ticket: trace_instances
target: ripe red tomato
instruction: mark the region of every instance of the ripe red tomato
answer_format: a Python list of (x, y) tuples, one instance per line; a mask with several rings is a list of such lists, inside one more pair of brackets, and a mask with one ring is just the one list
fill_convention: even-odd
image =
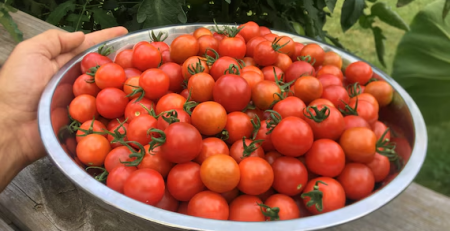
[(390, 104), (393, 98), (393, 90), (392, 86), (388, 83), (384, 81), (374, 81), (365, 86), (364, 92), (373, 95), (376, 99), (380, 107), (382, 107), (386, 106)]
[(346, 78), (349, 83), (353, 83), (357, 82), (361, 85), (365, 85), (372, 77), (373, 73), (372, 69), (370, 65), (362, 61), (357, 61), (353, 63), (349, 64), (345, 70), (345, 74)]
[(378, 119), (378, 111), (372, 104), (367, 101), (363, 100), (358, 100), (358, 102), (355, 101), (357, 100), (351, 100), (349, 104), (350, 107), (353, 108), (357, 107), (356, 108), (357, 115), (363, 118), (370, 124), (371, 124), (375, 123)]
[(214, 56), (214, 54), (211, 50), (207, 50), (207, 48), (213, 49), (214, 50), (218, 50), (219, 48), (219, 41), (216, 39), (211, 35), (202, 35), (202, 36), (198, 38), (199, 47), (198, 56), (203, 56), (207, 55), (210, 56)]
[(246, 52), (246, 42), (236, 37), (223, 37), (225, 38), (220, 41), (219, 46), (218, 53), (222, 56), (228, 56), (237, 59), (241, 59), (245, 56)]
[(125, 181), (129, 178), (131, 174), (137, 170), (136, 167), (132, 167), (132, 166), (128, 167), (124, 165), (118, 165), (118, 166), (109, 171), (108, 172), (108, 176), (106, 180), (106, 185), (110, 188), (118, 192), (123, 194), (124, 192), (124, 187)]
[(246, 80), (239, 76), (234, 74), (226, 74), (219, 78), (214, 85), (213, 94), (214, 101), (222, 105), (228, 113), (236, 111), (241, 111), (246, 108), (250, 101), (251, 97), (251, 90)]
[(329, 86), (343, 86), (343, 84), (341, 80), (337, 77), (333, 75), (327, 74), (323, 74), (316, 78), (321, 82), (321, 83), (324, 89), (325, 88)]
[(265, 110), (270, 108), (274, 102), (280, 100), (279, 96), (275, 95), (275, 93), (281, 94), (281, 91), (279, 87), (275, 82), (266, 80), (257, 83), (253, 88), (251, 92), (252, 97), (252, 100), (256, 107), (262, 110)]
[(239, 26), (238, 29), (240, 29), (239, 33), (238, 34), (242, 36), (245, 40), (247, 42), (253, 38), (259, 36), (260, 36), (260, 28), (258, 24), (252, 21), (248, 21), (248, 22)]
[[(336, 210), (341, 208), (345, 206), (346, 198), (344, 189), (340, 183), (334, 179), (329, 177), (319, 177), (309, 181), (305, 188), (304, 192), (302, 195), (304, 204), (309, 212), (313, 214), (320, 214)], [(308, 206), (312, 198), (312, 194), (320, 193), (321, 191), (322, 197), (321, 196), (322, 203), (321, 207), (317, 202), (312, 204)]]
[(182, 73), (182, 69), (180, 65), (173, 62), (168, 62), (163, 64), (158, 68), (161, 70), (169, 77), (170, 82), (169, 86), (169, 90), (173, 91), (174, 92), (179, 92), (183, 89), (182, 85), (184, 80)]
[(152, 169), (138, 169), (132, 173), (124, 183), (124, 194), (129, 197), (144, 203), (151, 205), (155, 205), (163, 198), (165, 190), (164, 180), (161, 175), (156, 171)]
[(276, 73), (276, 78), (280, 81), (284, 80), (283, 79), (284, 72), (279, 68), (275, 66), (267, 66), (261, 69), (261, 70), (263, 73), (265, 81), (266, 80), (275, 82), (276, 81), (275, 76)]
[(325, 52), (324, 61), (322, 64), (323, 65), (333, 65), (341, 69), (342, 65), (342, 58), (336, 53), (332, 51), (327, 51), (329, 52)]
[(149, 114), (148, 110), (154, 108), (154, 102), (148, 99), (144, 98), (139, 101), (137, 101), (137, 99), (130, 100), (125, 109), (125, 118), (128, 118), (128, 122), (130, 122), (139, 116)]
[(182, 72), (184, 80), (189, 80), (191, 76), (195, 73), (209, 73), (209, 68), (206, 62), (206, 59), (202, 57), (198, 56), (193, 56), (188, 58), (187, 58), (184, 62), (182, 66)]
[(239, 190), (246, 194), (251, 195), (257, 195), (261, 194), (265, 192), (272, 186), (274, 179), (274, 174), (273, 170), (271, 166), (265, 159), (258, 157), (253, 156), (245, 158), (239, 163), (240, 175), (240, 180), (238, 186)]
[(116, 167), (120, 165), (125, 165), (120, 162), (124, 162), (129, 159), (129, 155), (132, 153), (130, 149), (129, 148), (124, 146), (120, 146), (113, 149), (108, 153), (105, 159), (104, 164), (105, 169), (110, 173)]
[[(100, 121), (96, 120), (92, 121), (93, 120), (87, 120), (80, 126), (76, 133), (76, 140), (78, 143), (83, 139), (89, 134), (93, 134), (93, 132), (105, 132), (103, 131), (107, 129), (106, 128)], [(106, 135), (107, 134), (103, 135), (106, 139)]]
[(335, 108), (334, 104), (330, 101), (326, 99), (320, 98), (315, 100), (314, 100), (307, 106), (318, 106), (322, 105), (324, 106), (333, 107)]
[(343, 150), (340, 145), (336, 142), (332, 140), (328, 139), (320, 139), (315, 141), (310, 149), (305, 156), (305, 163), (309, 171), (310, 171), (318, 175), (329, 177), (335, 177), (339, 175), (342, 171), (345, 165), (345, 155)]
[(95, 83), (91, 83), (92, 77), (86, 74), (82, 74), (76, 79), (73, 85), (73, 93), (75, 97), (76, 97), (83, 94), (93, 95), (92, 96), (96, 97), (100, 89)]
[(349, 115), (344, 117), (345, 125), (345, 130), (356, 127), (360, 127), (371, 128), (371, 127), (365, 119), (359, 116), (351, 115)]
[(193, 111), (191, 116), (191, 120), (192, 124), (196, 127), (201, 134), (206, 135), (213, 135), (217, 134), (222, 131), (225, 127), (227, 122), (227, 114), (224, 107), (218, 103), (213, 101), (207, 101), (209, 102), (204, 102), (197, 105)]
[(176, 112), (176, 116), (177, 121), (174, 121), (170, 122), (170, 124), (176, 122), (182, 122), (191, 123), (191, 118), (187, 112), (182, 109), (171, 109), (175, 111), (175, 112), (171, 111), (167, 111), (167, 112), (160, 115), (157, 120), (157, 128), (163, 131), (169, 126), (169, 122), (164, 119), (167, 119), (172, 120), (171, 117), (173, 118), (175, 115)]
[(236, 221), (265, 221), (265, 217), (262, 213), (259, 205), (257, 204), (262, 204), (262, 201), (256, 196), (245, 195), (241, 195), (235, 199), (230, 203), (230, 211), (229, 220)]
[[(264, 158), (264, 151), (260, 144), (256, 143), (252, 144), (253, 140), (249, 139), (238, 139), (240, 140), (235, 141), (230, 148), (230, 156), (238, 163), (239, 163), (244, 159), (251, 156), (255, 156), (259, 157)], [(244, 145), (244, 141), (245, 143), (245, 148)]]
[(304, 102), (308, 104), (314, 100), (320, 98), (322, 94), (323, 90), (323, 88), (321, 82), (316, 78), (312, 76), (303, 76), (295, 81), (294, 85), (294, 95), (299, 98)]
[(310, 43), (303, 47), (300, 53), (300, 56), (307, 57), (305, 56), (310, 56), (311, 58), (311, 62), (315, 68), (321, 66), (324, 60), (325, 52), (321, 46), (317, 44), (313, 43)]
[(229, 138), (225, 141), (229, 144), (232, 144), (239, 140), (240, 141), (241, 141), (243, 137), (249, 137), (250, 139), (253, 130), (253, 126), (251, 122), (251, 118), (246, 114), (242, 112), (238, 111), (234, 112), (232, 112), (227, 115), (227, 122), (225, 128), (228, 132)]
[(375, 182), (381, 182), (386, 179), (386, 178), (389, 174), (390, 170), (390, 163), (389, 158), (378, 153), (376, 153), (374, 159), (366, 165), (373, 171)]
[(81, 71), (83, 74), (91, 71), (89, 70), (94, 67), (103, 65), (107, 63), (112, 63), (112, 60), (108, 57), (95, 52), (91, 52), (84, 56), (81, 62)]
[(209, 29), (202, 27), (197, 29), (193, 32), (193, 36), (197, 39), (200, 39), (198, 38), (205, 36), (203, 35), (207, 35), (212, 36), (212, 32)]
[(271, 32), (272, 31), (268, 28), (264, 26), (260, 26), (259, 29), (260, 27), (260, 35), (263, 36), (267, 34), (270, 34)]
[(170, 193), (166, 188), (163, 198), (158, 202), (155, 206), (162, 209), (170, 211), (175, 212), (178, 210), (179, 205), (179, 201), (176, 200)]
[(202, 102), (209, 101), (213, 99), (213, 89), (215, 85), (215, 82), (212, 76), (206, 73), (197, 73), (189, 78), (187, 89), (191, 91), (191, 99), (194, 101), (198, 102)]
[(96, 101), (97, 110), (100, 115), (108, 119), (114, 119), (123, 116), (126, 107), (129, 101), (124, 92), (116, 88), (106, 88), (101, 90), (97, 96)]
[(296, 97), (292, 96), (290, 96), (278, 102), (274, 105), (273, 110), (279, 113), (283, 119), (284, 118), (289, 116), (293, 116), (298, 117), (304, 119), (303, 111), (306, 107), (304, 102), (300, 99)]
[(264, 80), (264, 77), (259, 74), (259, 73), (252, 71), (244, 71), (246, 72), (241, 72), (241, 74), (240, 76), (246, 80), (251, 90), (257, 83), (258, 83)]
[(170, 49), (170, 48), (165, 42), (161, 41), (154, 41), (150, 42), (150, 45), (154, 46), (156, 48), (162, 53), (162, 52), (169, 51)]
[(270, 33), (262, 36), (268, 41), (272, 42), (279, 37), (277, 34)]
[[(200, 153), (202, 146), (202, 139), (201, 135), (197, 129), (189, 123), (182, 122), (178, 122), (169, 125), (165, 130), (166, 139), (165, 143), (161, 145), (161, 149), (164, 158), (174, 163), (182, 163), (187, 162), (192, 160)], [(181, 139), (180, 137), (184, 137)]]
[(143, 147), (145, 151), (145, 154), (141, 162), (137, 167), (140, 169), (146, 169), (144, 168), (152, 169), (158, 172), (162, 175), (163, 178), (166, 178), (169, 173), (169, 172), (175, 164), (165, 159), (163, 156), (164, 155), (160, 149), (160, 147), (157, 147), (150, 152), (149, 153), (149, 149), (150, 145), (146, 145)]
[(200, 153), (194, 160), (194, 162), (196, 162), (200, 164), (202, 164), (206, 158), (213, 155), (222, 154), (229, 155), (229, 149), (226, 143), (222, 140), (218, 138), (214, 137), (209, 137), (204, 139), (203, 140), (202, 145), (202, 149)]
[(343, 81), (343, 74), (341, 70), (337, 67), (333, 65), (324, 65), (317, 73), (317, 77), (324, 75), (332, 75), (338, 77), (340, 81)]
[(253, 53), (253, 57), (255, 61), (258, 65), (265, 66), (267, 66), (275, 64), (277, 60), (278, 54), (278, 52), (273, 48), (274, 44), (270, 41), (263, 41), (261, 42), (255, 46)]
[(296, 61), (291, 64), (291, 65), (285, 72), (285, 81), (286, 83), (291, 82), (303, 76), (315, 76), (315, 70), (313, 66), (307, 62), (303, 61)]
[(145, 145), (152, 141), (152, 137), (150, 133), (148, 133), (149, 129), (156, 128), (157, 126), (157, 121), (153, 116), (146, 114), (135, 118), (129, 123), (127, 131), (127, 137), (128, 141), (134, 141), (140, 143), (141, 145)]
[(292, 157), (279, 157), (273, 162), (272, 166), (274, 173), (274, 177), (273, 188), (278, 192), (290, 196), (294, 196), (302, 192), (308, 180), (308, 171), (305, 166), (301, 161), (296, 158)]
[(197, 194), (189, 201), (187, 214), (193, 216), (212, 219), (221, 220), (228, 220), (229, 214), (229, 207), (227, 202), (220, 194), (209, 191), (204, 191)]
[(124, 123), (125, 122), (125, 118), (123, 117), (118, 117), (120, 118), (112, 119), (110, 120), (107, 125), (106, 128), (109, 130), (116, 128), (120, 123)]
[(220, 193), (224, 193), (233, 190), (238, 185), (240, 178), (240, 170), (238, 165), (234, 159), (228, 155), (222, 154), (217, 154), (207, 157), (203, 162), (201, 166), (200, 173), (202, 181), (208, 189), (214, 192)]
[[(273, 220), (274, 219), (283, 220), (287, 220), (300, 218), (300, 212), (294, 200), (290, 197), (286, 195), (282, 194), (274, 194), (267, 199), (264, 204), (272, 209), (264, 208), (265, 212), (270, 214), (272, 216), (267, 216), (267, 219)], [(278, 212), (274, 211), (274, 208), (278, 208)]]
[(349, 104), (350, 98), (345, 88), (341, 86), (330, 86), (323, 89), (323, 92), (321, 97), (328, 100), (332, 102), (335, 107), (343, 109), (345, 106), (344, 102)]
[(144, 41), (135, 45), (133, 49), (132, 60), (133, 67), (134, 67), (140, 70), (140, 71), (144, 71), (151, 68), (157, 68), (160, 64), (162, 60), (160, 51), (149, 43), (145, 41)]
[[(385, 132), (388, 127), (383, 123), (379, 121), (375, 121), (377, 122), (373, 123), (371, 127), (375, 134), (377, 138), (377, 140), (379, 140)], [(389, 131), (385, 134), (384, 139), (390, 139), (391, 137), (391, 132)]]
[(139, 88), (139, 84), (140, 74), (139, 76), (135, 76), (127, 79), (124, 84), (123, 86), (123, 90), (126, 95), (127, 95), (129, 99), (134, 99), (140, 97), (142, 93), (140, 92), (133, 94), (135, 90), (138, 90)]
[(347, 158), (351, 161), (361, 163), (367, 163), (371, 162), (374, 158), (376, 149), (376, 144), (377, 140), (375, 134), (371, 129), (362, 127), (355, 127), (357, 128), (352, 128), (345, 130), (340, 139), (340, 144), (345, 153)]
[(285, 155), (294, 157), (298, 157), (304, 154), (309, 150), (313, 143), (314, 139), (312, 130), (310, 126), (303, 120), (297, 117), (289, 116), (290, 117), (283, 118), (279, 124), (273, 129), (271, 138), (274, 146), (278, 152)]
[(242, 60), (244, 65), (242, 66), (255, 66), (257, 65), (253, 58), (251, 57), (244, 57)]
[(299, 61), (298, 58), (300, 55), (301, 57), (301, 51), (305, 45), (301, 43), (297, 42), (294, 42), (295, 47), (294, 51), (290, 56), (290, 57), (292, 60), (292, 62)]
[(98, 118), (97, 108), (98, 106), (96, 102), (96, 98), (95, 97), (91, 95), (84, 94), (78, 96), (73, 99), (69, 106), (69, 113), (72, 118), (77, 121), (81, 123), (83, 123), (94, 118), (94, 116)]
[(187, 34), (183, 35), (181, 35), (174, 39), (171, 44), (170, 47), (170, 56), (172, 60), (176, 63), (181, 64), (187, 59), (192, 56), (194, 56), (198, 54), (199, 48), (199, 44), (197, 40), (194, 36)]
[(370, 103), (374, 108), (374, 109), (377, 113), (378, 114), (379, 109), (379, 105), (375, 97), (368, 93), (362, 93), (356, 96), (351, 98), (349, 102), (349, 104), (357, 103), (356, 102), (356, 100), (361, 101), (366, 101)]
[(141, 71), (135, 68), (124, 68), (125, 73), (127, 78), (136, 77), (134, 76), (139, 76), (143, 73)]
[(345, 129), (345, 122), (344, 118), (340, 112), (340, 111), (333, 107), (329, 107), (321, 105), (319, 106), (315, 106), (306, 108), (305, 113), (305, 120), (310, 126), (313, 132), (315, 139), (326, 139), (337, 140), (341, 136)]
[(200, 165), (196, 163), (192, 162), (185, 162), (187, 163), (178, 164), (173, 167), (170, 171), (167, 177), (167, 188), (172, 196), (176, 199), (180, 201), (188, 201), (194, 196), (205, 189), (205, 186), (202, 181), (200, 175)]
[(212, 65), (209, 73), (214, 79), (216, 81), (225, 74), (225, 71), (229, 69), (232, 64), (240, 70), (241, 69), (237, 60), (233, 58), (226, 56), (225, 56), (217, 59)]
[(273, 65), (279, 68), (284, 72), (291, 66), (292, 62), (291, 58), (287, 55), (283, 53), (280, 53), (277, 58), (277, 60), (275, 64)]
[(262, 121), (261, 122), (261, 126), (256, 136), (255, 140), (264, 140), (261, 144), (262, 149), (267, 152), (276, 150), (272, 142), (272, 133), (266, 134), (270, 131), (269, 130), (266, 125), (267, 121), (268, 120), (264, 120)]
[(270, 152), (266, 152), (265, 157), (264, 157), (267, 162), (272, 165), (276, 159), (283, 156), (283, 155), (276, 151), (268, 151)]
[(167, 74), (163, 71), (159, 69), (153, 68), (154, 69), (149, 69), (142, 73), (142, 74), (139, 80), (139, 86), (143, 88), (145, 93), (144, 97), (149, 98), (147, 99), (155, 100), (160, 98), (166, 94), (169, 89), (170, 84), (170, 80)]
[(364, 198), (370, 195), (374, 188), (375, 182), (374, 176), (372, 170), (367, 166), (363, 164), (359, 163), (348, 163), (345, 167), (341, 173), (337, 178), (337, 179), (341, 184), (345, 191), (346, 197), (353, 200), (359, 200)]
[(107, 155), (111, 149), (110, 145), (108, 141), (104, 136), (97, 134), (90, 134), (80, 141), (77, 146), (76, 151), (77, 156), (80, 161), (87, 166), (102, 166)]
[(132, 60), (133, 53), (133, 49), (125, 49), (121, 51), (116, 55), (114, 62), (115, 63), (119, 65), (123, 68), (131, 68), (133, 67)]
[(158, 102), (156, 106), (156, 114), (159, 115), (160, 113), (174, 109), (183, 109), (183, 107), (186, 101), (186, 99), (182, 96), (178, 94), (174, 93), (168, 93), (161, 97)]
[(246, 56), (249, 57), (253, 57), (254, 55), (254, 50), (255, 48), (260, 42), (267, 41), (264, 37), (258, 36), (257, 37), (253, 37), (253, 38), (247, 41), (246, 48), (247, 48), (246, 52)]
[(285, 36), (280, 36), (278, 42), (279, 45), (282, 46), (279, 50), (278, 49), (279, 53), (281, 53), (285, 54), (289, 57), (291, 55), (295, 52), (295, 44), (291, 37)]

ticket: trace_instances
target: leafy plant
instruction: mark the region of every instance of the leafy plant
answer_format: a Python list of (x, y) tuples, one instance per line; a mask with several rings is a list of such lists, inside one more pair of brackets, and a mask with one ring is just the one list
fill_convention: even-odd
[(10, 6), (11, 2), (12, 1), (5, 1), (4, 3), (0, 3), (0, 22), (3, 26), (17, 43), (23, 40), (23, 35), (21, 31), (19, 30), (17, 25), (14, 21), (9, 13), (10, 12), (15, 12), (18, 10)]

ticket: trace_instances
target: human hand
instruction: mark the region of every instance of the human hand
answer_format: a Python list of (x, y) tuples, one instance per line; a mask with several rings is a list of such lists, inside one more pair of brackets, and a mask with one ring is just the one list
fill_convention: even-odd
[[(0, 138), (0, 192), (22, 168), (45, 155), (45, 151), (38, 132), (37, 115), (38, 102), (45, 87), (53, 75), (67, 62), (76, 55), (92, 46), (107, 40), (127, 34), (127, 30), (122, 27), (116, 27), (95, 32), (85, 35), (81, 32), (70, 33), (58, 30), (49, 30), (17, 45), (0, 71), (0, 130), (2, 134)], [(3, 172), (12, 166), (6, 166), (8, 163), (17, 169)]]

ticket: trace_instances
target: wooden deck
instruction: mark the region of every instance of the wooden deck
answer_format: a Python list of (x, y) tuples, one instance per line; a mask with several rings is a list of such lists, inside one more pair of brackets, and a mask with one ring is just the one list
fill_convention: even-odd
[[(122, 231), (137, 230), (165, 231), (170, 229), (154, 224), (150, 224), (139, 219), (122, 212), (111, 210), (108, 206), (96, 200), (92, 196), (77, 188), (47, 157), (29, 166), (20, 173), (14, 180), (0, 195), (0, 231), (22, 230), (26, 231), (31, 230), (55, 231), (92, 230), (100, 231), (105, 230), (115, 230)], [(438, 231), (450, 230), (450, 198), (413, 183), (400, 195), (386, 206), (364, 217), (328, 230), (343, 231), (403, 230), (408, 231), (414, 230), (427, 231), (434, 230)], [(11, 15), (24, 33), (24, 38), (29, 38), (44, 31), (55, 27), (22, 12), (18, 12)], [(0, 66), (4, 63), (15, 45), (7, 32), (0, 25)]]

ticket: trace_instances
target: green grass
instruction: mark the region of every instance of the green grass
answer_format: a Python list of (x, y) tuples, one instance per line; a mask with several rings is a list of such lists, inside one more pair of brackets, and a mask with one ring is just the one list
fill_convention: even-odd
[[(327, 22), (325, 29), (332, 35), (337, 37), (348, 50), (357, 56), (366, 60), (379, 68), (389, 74), (392, 72), (393, 61), (397, 46), (402, 37), (404, 32), (377, 20), (376, 25), (382, 28), (387, 39), (385, 43), (385, 48), (386, 58), (385, 56), (386, 67), (383, 67), (378, 60), (375, 49), (373, 35), (371, 30), (362, 28), (358, 23), (345, 33), (343, 33), (340, 24), (340, 17), (343, 0), (337, 2), (337, 4), (334, 12)], [(439, 126), (428, 126), (428, 138), (429, 136), (427, 157), (423, 166), (415, 181), (418, 183), (443, 194), (450, 196), (450, 142), (447, 141), (450, 136), (450, 122)], [(400, 8), (396, 8), (396, 0), (383, 0), (389, 5), (409, 24), (417, 13), (434, 0), (416, 0), (406, 6)]]

